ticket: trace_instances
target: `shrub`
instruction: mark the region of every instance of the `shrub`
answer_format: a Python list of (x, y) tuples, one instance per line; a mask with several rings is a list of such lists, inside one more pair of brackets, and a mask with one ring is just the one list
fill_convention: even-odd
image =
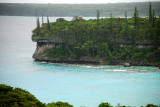
[(159, 107), (157, 105), (151, 104), (147, 104), (146, 107)]
[(17, 107), (44, 107), (44, 104), (42, 103), (38, 100), (31, 94), (27, 91), (20, 88), (14, 88), (10, 86), (4, 84), (0, 84), (0, 107), (14, 107), (12, 106)]
[(114, 107), (110, 105), (111, 104), (107, 102), (103, 102), (97, 107)]
[(46, 107), (73, 107), (73, 105), (68, 104), (70, 103), (65, 102), (57, 101), (59, 102), (54, 102), (46, 104)]

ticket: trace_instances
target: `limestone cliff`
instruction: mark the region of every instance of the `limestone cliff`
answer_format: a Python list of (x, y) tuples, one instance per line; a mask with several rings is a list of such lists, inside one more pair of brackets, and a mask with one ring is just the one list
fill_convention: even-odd
[(134, 65), (142, 65), (153, 66), (157, 66), (157, 65), (151, 62), (152, 63), (146, 63), (142, 61), (139, 61), (141, 62), (131, 59), (133, 60), (129, 60), (125, 62), (124, 62), (121, 60), (117, 60), (111, 63), (112, 62), (108, 62), (102, 59), (99, 59), (87, 56), (82, 56), (79, 58), (71, 58), (69, 57), (65, 59), (54, 58), (50, 58), (46, 55), (44, 54), (46, 50), (47, 49), (56, 47), (60, 47), (63, 44), (62, 41), (58, 40), (54, 40), (49, 38), (45, 39), (43, 38), (41, 39), (32, 39), (33, 42), (37, 42), (37, 46), (34, 55), (33, 53), (33, 58), (37, 61), (53, 62), (58, 63), (74, 63), (91, 64), (99, 64), (104, 65), (108, 64), (115, 65), (123, 65), (129, 67), (127, 66)]
[(34, 55), (33, 53), (33, 58), (37, 61), (53, 62), (57, 62), (72, 63), (85, 63), (100, 64), (104, 64), (104, 62), (102, 62), (102, 61), (95, 58), (89, 57), (84, 56), (77, 59), (73, 58), (69, 58), (69, 57), (66, 59), (50, 58), (47, 56), (42, 53), (44, 53), (46, 49), (57, 47), (60, 47), (63, 43), (60, 41), (56, 41), (52, 39), (48, 39), (50, 38), (46, 39), (32, 39), (33, 42), (37, 42), (37, 46)]
[(37, 45), (35, 53), (34, 52), (33, 57), (35, 60), (44, 61), (49, 61), (50, 59), (46, 56), (43, 55), (43, 53), (46, 49), (55, 47), (61, 45), (61, 41), (58, 41), (58, 39), (55, 43), (55, 40), (49, 38), (45, 39), (38, 39), (32, 38), (33, 43), (34, 42), (37, 42)]

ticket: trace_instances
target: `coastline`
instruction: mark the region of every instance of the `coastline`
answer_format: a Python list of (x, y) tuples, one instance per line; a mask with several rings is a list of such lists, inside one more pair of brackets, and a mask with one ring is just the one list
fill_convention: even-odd
[[(83, 64), (100, 65), (120, 65), (125, 67), (136, 66), (151, 66), (158, 67), (160, 70), (160, 65), (153, 61), (149, 62), (145, 62), (145, 59), (138, 60), (131, 58), (127, 58), (129, 59), (122, 60), (119, 58), (120, 59), (106, 60), (101, 58), (88, 56), (74, 57), (70, 56), (62, 58), (58, 57), (52, 57), (48, 55), (47, 50), (51, 50), (51, 49), (55, 48), (55, 45), (53, 41), (51, 40), (53, 39), (46, 39), (46, 40), (44, 39), (40, 40), (42, 39), (37, 39), (37, 40), (32, 38), (33, 41), (36, 42), (37, 42), (37, 46), (35, 51), (32, 57), (35, 61), (39, 62), (54, 63), (58, 63), (75, 64)], [(52, 54), (55, 54), (53, 51)]]
[(91, 65), (106, 65), (121, 66), (127, 67), (136, 66), (143, 66), (158, 67), (160, 70), (160, 66), (156, 64), (138, 64), (128, 63), (131, 65), (127, 66), (124, 64), (127, 62), (121, 63), (105, 63), (99, 62), (85, 61), (69, 61), (55, 60), (44, 60), (34, 59), (35, 62), (39, 62), (52, 63), (56, 63), (63, 64), (61, 63), (66, 64), (80, 64), (84, 65), (82, 64)]

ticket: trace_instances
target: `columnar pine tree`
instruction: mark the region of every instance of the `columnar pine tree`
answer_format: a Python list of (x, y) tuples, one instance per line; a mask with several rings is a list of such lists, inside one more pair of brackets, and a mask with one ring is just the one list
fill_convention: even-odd
[(139, 22), (138, 18), (139, 20), (138, 16), (138, 12), (137, 7), (135, 7), (134, 18), (135, 23), (136, 31), (138, 34), (139, 25), (138, 20)]
[(125, 17), (127, 20), (127, 12), (125, 10)]
[(137, 7), (135, 7), (134, 16), (134, 23), (135, 29), (132, 33), (132, 44), (134, 47), (135, 43), (135, 37), (137, 36), (138, 30), (138, 25), (137, 27), (138, 23), (138, 14)]
[(153, 10), (152, 23), (153, 28), (155, 25), (155, 14), (154, 10)]
[(152, 19), (152, 9), (151, 4), (150, 2), (149, 11), (149, 20), (151, 23)]
[(50, 30), (50, 24), (48, 16), (47, 17), (47, 26), (49, 32)]
[(43, 13), (42, 16), (42, 26), (44, 22), (43, 17)]
[(36, 13), (36, 25), (38, 25), (38, 17)]
[(113, 17), (111, 12), (110, 14), (110, 18), (112, 18)]
[(112, 33), (114, 33), (113, 28), (114, 28), (113, 25), (113, 17), (111, 12), (110, 15), (110, 35), (113, 36), (113, 41), (115, 41), (115, 35)]
[(135, 7), (134, 16), (135, 25), (134, 23), (135, 27), (137, 27), (137, 22), (138, 14), (137, 7)]
[(97, 25), (99, 25), (99, 22), (100, 12), (101, 11), (97, 10)]
[(125, 10), (125, 17), (126, 27), (125, 28), (126, 32), (125, 30), (126, 33), (124, 39), (126, 39), (128, 35), (128, 21), (127, 16), (127, 12)]
[(39, 17), (37, 17), (37, 32), (39, 35), (40, 31), (40, 26)]

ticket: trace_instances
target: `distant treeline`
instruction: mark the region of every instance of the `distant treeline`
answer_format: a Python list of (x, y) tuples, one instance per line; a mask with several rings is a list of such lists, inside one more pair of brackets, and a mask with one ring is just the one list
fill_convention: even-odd
[[(118, 3), (100, 4), (30, 4), (24, 3), (26, 4), (16, 3), (0, 3), (0, 15), (19, 16), (35, 16), (36, 14), (40, 16), (43, 14), (45, 16), (78, 16), (78, 15), (82, 16), (95, 17), (96, 15), (96, 10), (99, 10), (101, 14), (101, 17), (109, 17), (111, 12), (114, 18), (115, 17), (124, 17), (125, 11), (127, 11), (128, 17), (133, 17), (134, 10), (135, 6), (137, 7), (139, 11), (139, 15), (142, 17), (144, 17), (148, 16), (149, 6), (149, 2), (138, 2), (134, 3)], [(160, 14), (160, 2), (152, 2), (152, 7), (155, 11), (155, 16), (159, 16)]]

